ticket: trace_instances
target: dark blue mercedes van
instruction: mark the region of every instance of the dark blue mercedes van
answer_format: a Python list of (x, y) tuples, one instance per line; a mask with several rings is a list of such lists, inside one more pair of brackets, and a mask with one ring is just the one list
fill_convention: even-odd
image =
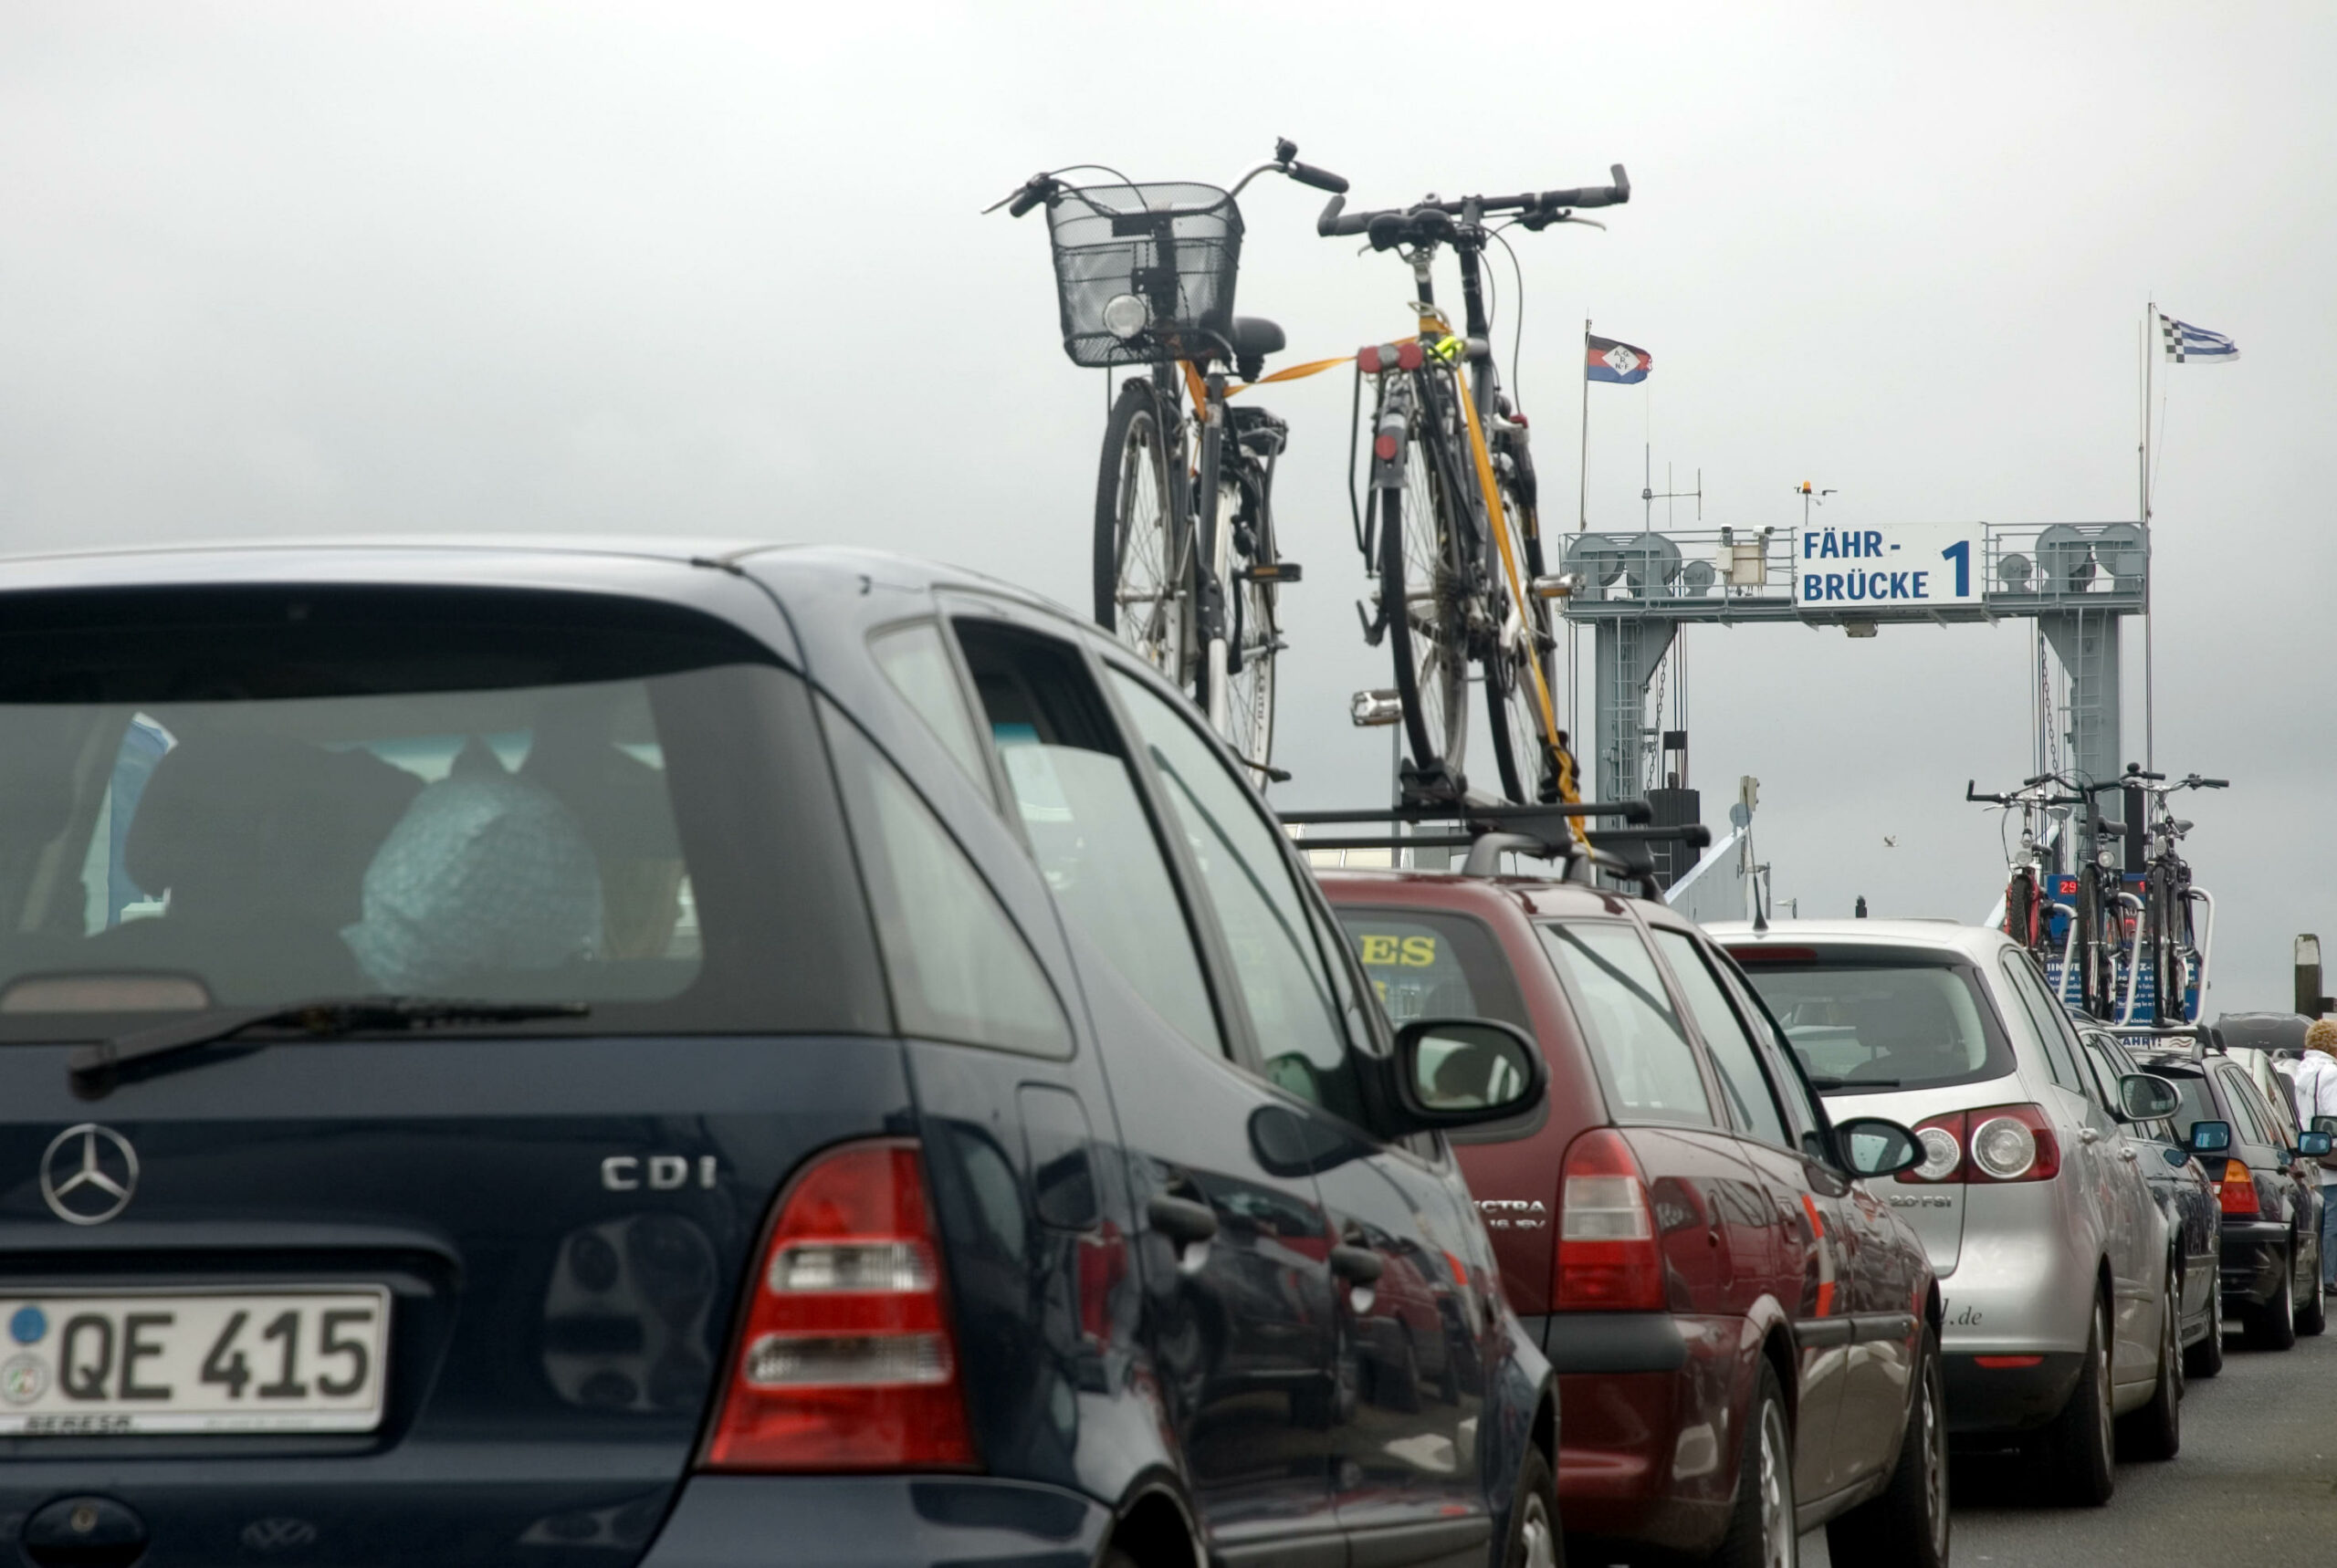
[(1548, 1564), (1556, 1560), (1553, 1382), (1511, 1314), (1444, 1129), (1525, 1115), (1545, 1092), (1537, 1056), (1504, 1025), (1428, 1019), (1392, 1031), (1279, 825), (1173, 688), (1069, 614), (973, 576), (880, 555), (823, 549), (414, 541), (91, 553), (0, 562), (0, 1528), (33, 1568), (242, 1563), (614, 1568), (739, 1563)]

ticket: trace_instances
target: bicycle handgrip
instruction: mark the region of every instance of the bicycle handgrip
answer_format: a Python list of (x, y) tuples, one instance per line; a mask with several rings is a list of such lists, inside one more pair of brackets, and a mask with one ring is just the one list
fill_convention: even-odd
[(1025, 184), (1010, 202), (1008, 209), (1011, 217), (1019, 218), (1047, 197), (1053, 183), (1051, 177), (1040, 174)]
[(1593, 208), (1629, 204), (1630, 195), (1630, 183), (1623, 165), (1619, 163), (1609, 168), (1615, 183), (1606, 187), (1588, 187), (1544, 192), (1537, 197), (1537, 204), (1545, 208), (1555, 207)]
[(1291, 162), (1284, 171), (1289, 177), (1303, 184), (1336, 194), (1343, 194), (1349, 190), (1349, 182), (1340, 175), (1302, 162)]
[(2216, 789), (2223, 789), (2230, 787), (2228, 779), (2201, 779), (2198, 782), (2198, 788)]
[(1343, 193), (1335, 193), (1318, 216), (1317, 226), (1318, 236), (1328, 237), (1357, 235), (1366, 232), (1371, 214), (1359, 214), (1342, 217), (1346, 199)]

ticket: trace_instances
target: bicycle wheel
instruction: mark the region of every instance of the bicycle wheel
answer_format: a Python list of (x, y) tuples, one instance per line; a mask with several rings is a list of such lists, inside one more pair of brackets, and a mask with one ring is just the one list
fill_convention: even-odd
[[(1491, 596), (1499, 616), (1497, 638), (1482, 662), (1492, 744), (1504, 795), (1519, 804), (1557, 800), (1558, 777), (1555, 756), (1545, 727), (1542, 694), (1557, 692), (1550, 655), (1554, 645), (1547, 603), (1528, 591), (1524, 604), (1513, 603), (1505, 572), (1497, 579)], [(1502, 492), (1504, 518), (1522, 578), (1530, 569), (1525, 555), (1525, 535), (1519, 499), (1504, 486)], [(1538, 692), (1533, 675), (1538, 668), (1543, 679)]]
[(2103, 965), (2101, 961), (2106, 944), (2112, 939), (2105, 927), (2100, 876), (2094, 865), (2089, 864), (2080, 869), (2076, 903), (2079, 926), (2074, 960), (2080, 968), (2080, 1006), (2093, 1018), (2107, 1019), (2112, 1016), (2108, 1005), (2109, 988), (2102, 984)]
[(1467, 577), (1462, 531), (1466, 513), (1456, 507), (1433, 433), (1416, 413), (1408, 435), (1403, 484), (1379, 491), (1380, 598), (1410, 748), (1423, 788), (1457, 796), (1465, 787), (1462, 768), (1467, 735)]
[(2038, 904), (2035, 873), (2024, 866), (2014, 873), (2007, 885), (2003, 929), (2007, 935), (2033, 950), (2039, 948)]
[(1262, 769), (1271, 765), (1275, 701), (1275, 660), (1280, 649), (1276, 585), (1254, 579), (1248, 570), (1254, 562), (1275, 560), (1270, 510), (1270, 473), (1243, 473), (1237, 484), (1221, 488), (1220, 515), (1234, 523), (1236, 549), (1227, 593), (1229, 658), (1227, 712), (1218, 720), (1219, 730), (1235, 754)]
[(1189, 686), (1195, 647), (1193, 531), (1181, 502), (1182, 486), (1176, 483), (1163, 407), (1149, 382), (1138, 377), (1125, 384), (1110, 413), (1104, 443), (1095, 514), (1093, 580), (1095, 621), (1172, 681)]

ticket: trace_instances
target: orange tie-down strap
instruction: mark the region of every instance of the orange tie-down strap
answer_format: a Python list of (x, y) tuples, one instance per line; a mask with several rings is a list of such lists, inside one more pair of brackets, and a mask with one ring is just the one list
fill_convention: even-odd
[(1357, 356), (1350, 355), (1321, 360), (1288, 367), (1261, 377), (1257, 381), (1229, 387), (1224, 394), (1230, 398), (1256, 386), (1303, 379), (1337, 366), (1352, 363)]

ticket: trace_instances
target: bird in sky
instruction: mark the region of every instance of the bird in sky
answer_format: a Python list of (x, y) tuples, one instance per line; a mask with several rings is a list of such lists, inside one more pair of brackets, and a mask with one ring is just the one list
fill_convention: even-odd
[(1886, 848), (1895, 847), (1896, 841), (1896, 835), (1885, 835), (1882, 841)]

